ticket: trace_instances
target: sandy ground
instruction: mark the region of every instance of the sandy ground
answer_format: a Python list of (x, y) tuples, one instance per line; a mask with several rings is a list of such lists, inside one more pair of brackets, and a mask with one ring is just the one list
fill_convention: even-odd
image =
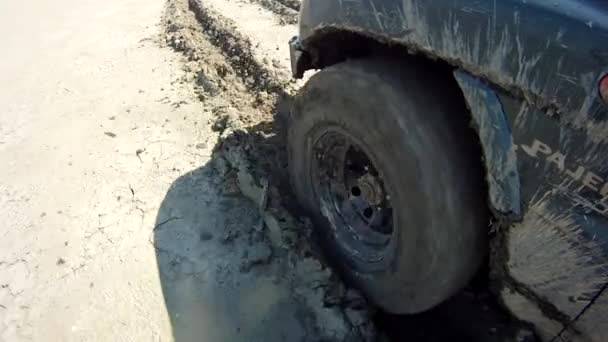
[[(212, 44), (221, 34), (202, 35), (194, 25), (194, 15), (174, 9), (168, 17), (183, 19), (187, 28), (165, 16), (165, 2), (136, 0), (82, 1), (59, 0), (47, 3), (0, 2), (0, 31), (5, 38), (2, 48), (0, 107), (0, 213), (4, 218), (0, 251), (0, 341), (148, 341), (153, 340), (204, 341), (361, 340), (371, 338), (374, 333), (360, 295), (345, 288), (307, 245), (299, 246), (311, 228), (285, 213), (271, 181), (248, 174), (247, 153), (239, 141), (256, 140), (245, 128), (273, 121), (274, 96), (252, 84), (246, 70), (275, 85), (287, 81), (284, 38), (271, 35), (280, 48), (271, 55), (260, 52), (271, 45), (239, 53), (250, 56), (255, 68), (244, 68)], [(269, 14), (245, 28), (243, 33), (268, 37), (269, 33), (253, 28), (271, 19)], [(250, 11), (235, 11), (235, 3), (212, 1), (224, 13), (254, 14)], [(226, 156), (221, 147), (229, 145), (236, 151)], [(185, 56), (165, 46), (165, 39)], [(273, 72), (260, 73), (266, 63)], [(293, 27), (283, 26), (281, 32), (286, 35)]]
[(165, 340), (172, 334), (161, 291), (154, 249), (150, 242), (151, 232), (161, 200), (174, 179), (184, 172), (208, 160), (209, 151), (196, 149), (195, 144), (214, 138), (207, 127), (193, 123), (207, 121), (199, 103), (192, 101), (187, 90), (171, 85), (179, 77), (178, 56), (153, 44), (164, 5), (161, 1), (61, 1), (34, 3), (3, 1), (0, 5), (0, 30), (7, 38), (2, 48), (3, 62), (0, 66), (4, 81), (0, 95), (0, 103), (3, 109), (0, 120), (0, 211), (4, 219), (0, 251), (1, 340)]
[(209, 159), (210, 149), (199, 149), (194, 145), (214, 140), (214, 135), (205, 124), (208, 118), (186, 88), (171, 85), (180, 77), (179, 56), (166, 49), (160, 49), (154, 42), (163, 8), (162, 1), (83, 1), (60, 1), (34, 4), (7, 2), (0, 3), (0, 31), (6, 35), (0, 72), (4, 79), (0, 100), (3, 110), (0, 120), (0, 211), (5, 220), (0, 251), (1, 340), (166, 340), (172, 334), (161, 290), (155, 252), (151, 240), (151, 232), (161, 200), (175, 178)]

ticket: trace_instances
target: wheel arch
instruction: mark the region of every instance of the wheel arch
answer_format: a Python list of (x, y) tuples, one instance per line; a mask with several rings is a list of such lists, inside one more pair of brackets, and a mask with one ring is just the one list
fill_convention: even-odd
[(329, 28), (318, 30), (305, 40), (303, 50), (305, 51), (296, 65), (295, 74), (301, 74), (310, 69), (321, 69), (341, 62), (345, 60), (380, 55), (389, 58), (398, 58), (405, 63), (416, 63), (418, 67), (433, 74), (444, 82), (458, 88), (461, 99), (468, 109), (462, 119), (470, 122), (476, 133), (483, 155), (480, 156), (485, 171), (488, 190), (488, 203), (495, 217), (504, 225), (521, 218), (520, 183), (514, 145), (510, 127), (498, 96), (491, 86), (483, 80), (436, 57), (414, 53), (405, 46), (382, 38), (344, 29)]

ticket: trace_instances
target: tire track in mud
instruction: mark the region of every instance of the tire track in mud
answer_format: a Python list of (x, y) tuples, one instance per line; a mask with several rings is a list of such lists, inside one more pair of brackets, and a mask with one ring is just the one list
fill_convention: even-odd
[[(264, 142), (260, 145), (266, 149), (257, 163), (265, 168), (266, 172), (271, 173), (282, 183), (282, 188), (287, 188), (288, 182), (286, 172), (281, 168), (277, 169), (277, 165), (286, 166), (284, 132), (283, 125), (291, 106), (292, 96), (303, 82), (292, 80), (290, 73), (290, 65), (287, 48), (288, 37), (296, 30), (295, 26), (286, 27), (277, 24), (273, 15), (246, 1), (205, 0), (204, 4), (201, 0), (188, 0), (188, 8), (195, 16), (204, 36), (218, 49), (231, 69), (249, 91), (248, 97), (252, 97), (252, 109), (242, 110), (237, 117), (224, 115), (219, 120), (224, 121), (218, 126), (247, 127), (248, 131), (262, 130), (264, 134), (274, 136), (275, 143)], [(257, 111), (254, 116), (274, 121), (265, 125), (252, 125), (256, 120), (247, 120), (249, 115), (242, 113), (253, 113)], [(237, 5), (241, 11), (236, 11), (226, 4)], [(245, 96), (234, 94), (233, 99)], [(242, 31), (250, 33), (245, 35)], [(225, 17), (228, 13), (231, 17)]]
[(278, 71), (263, 64), (264, 60), (261, 61), (253, 56), (253, 44), (249, 39), (240, 33), (236, 25), (230, 20), (207, 5), (203, 6), (202, 1), (198, 0), (189, 0), (189, 7), (195, 15), (203, 29), (203, 33), (208, 37), (210, 42), (221, 50), (222, 54), (226, 56), (226, 60), (232, 67), (236, 73), (250, 90), (257, 91), (263, 90), (271, 92), (281, 92), (286, 85), (285, 82), (279, 81)]
[[(284, 86), (293, 82), (290, 73), (289, 47), (288, 42), (297, 31), (297, 27), (293, 25), (282, 25), (277, 22), (275, 13), (262, 9), (257, 5), (245, 0), (189, 0), (190, 7), (204, 27), (208, 27), (213, 30), (207, 33), (212, 35), (216, 41), (224, 44), (224, 40), (235, 40), (234, 44), (241, 47), (243, 52), (248, 55), (247, 60), (251, 59), (268, 70), (270, 78)], [(224, 47), (221, 49), (227, 53), (232, 53)]]
[(299, 11), (300, 9), (301, 1), (299, 0), (273, 0), (275, 1), (282, 4), (287, 7), (292, 9), (296, 11)]
[(272, 120), (273, 112), (278, 98), (286, 96), (286, 89), (290, 89), (290, 82), (285, 79), (281, 80), (276, 76), (280, 71), (266, 58), (258, 59), (252, 54), (253, 43), (238, 31), (233, 23), (207, 6), (203, 7), (200, 1), (192, 0), (168, 0), (164, 21), (165, 31), (161, 40), (187, 58), (183, 68), (187, 75), (181, 82), (193, 82), (200, 100), (213, 102), (219, 107), (233, 107), (242, 109), (238, 115), (226, 115), (224, 110), (218, 110), (218, 129), (226, 125), (226, 121), (247, 125)]
[[(306, 218), (301, 218), (289, 211), (289, 190), (283, 185), (285, 157), (282, 124), (276, 117), (289, 102), (290, 95), (298, 85), (290, 80), (286, 59), (287, 39), (282, 39), (295, 27), (279, 26), (273, 14), (262, 10), (248, 2), (205, 0), (204, 8), (200, 0), (168, 0), (167, 13), (163, 21), (165, 27), (164, 42), (185, 55), (184, 68), (188, 76), (181, 81), (193, 83), (205, 107), (213, 107), (214, 121), (209, 123), (221, 134), (212, 156), (215, 170), (225, 177), (227, 184), (236, 184), (242, 195), (254, 203), (262, 220), (261, 229), (272, 249), (272, 256), (264, 260), (263, 265), (254, 265), (259, 273), (263, 269), (275, 269), (282, 282), (288, 281), (292, 300), (300, 304), (300, 318), (306, 328), (305, 341), (327, 340), (338, 341), (377, 341), (378, 337), (369, 307), (358, 292), (348, 288), (326, 264), (311, 236), (311, 225)], [(277, 27), (284, 27), (280, 35), (264, 36)], [(234, 4), (245, 10), (239, 13), (227, 13), (235, 10)], [(261, 27), (271, 22), (271, 29)], [(284, 48), (273, 46), (280, 41)], [(243, 26), (242, 20), (250, 20)]]
[(271, 0), (250, 0), (251, 2), (256, 3), (279, 16), (280, 22), (282, 24), (296, 24), (298, 20), (298, 10), (290, 7), (280, 2), (275, 1)]

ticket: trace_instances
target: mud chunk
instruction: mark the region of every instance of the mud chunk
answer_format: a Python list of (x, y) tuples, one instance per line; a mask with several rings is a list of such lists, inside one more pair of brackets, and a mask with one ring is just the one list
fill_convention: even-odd
[(104, 132), (105, 135), (109, 137), (114, 138), (117, 136), (115, 133), (111, 132), (107, 131), (109, 132)]
[(220, 90), (216, 83), (214, 82), (201, 71), (201, 72), (198, 73), (196, 80), (196, 84), (200, 86), (207, 93), (212, 96), (215, 96), (219, 94)]
[(265, 224), (268, 229), (268, 237), (272, 243), (276, 247), (281, 248), (285, 247), (282, 237), (282, 230), (279, 221), (270, 211), (266, 211), (263, 215), (263, 219)]
[(239, 188), (243, 194), (248, 198), (254, 202), (259, 209), (264, 210), (267, 204), (267, 200), (268, 180), (263, 178), (261, 179), (255, 179), (250, 173), (245, 170), (240, 170), (237, 174), (238, 184)]
[(213, 160), (213, 168), (222, 176), (226, 176), (231, 169), (231, 165), (223, 158), (217, 158)]
[(250, 271), (253, 266), (265, 264), (269, 262), (272, 256), (272, 251), (269, 245), (263, 243), (259, 243), (254, 245), (249, 249), (245, 251), (243, 257), (243, 261), (240, 267), (240, 272), (246, 272)]
[(217, 108), (213, 114), (217, 116), (217, 118), (212, 127), (213, 131), (222, 133), (223, 132), (230, 129), (233, 130), (238, 128), (238, 124), (239, 120), (238, 114), (235, 109), (231, 108)]

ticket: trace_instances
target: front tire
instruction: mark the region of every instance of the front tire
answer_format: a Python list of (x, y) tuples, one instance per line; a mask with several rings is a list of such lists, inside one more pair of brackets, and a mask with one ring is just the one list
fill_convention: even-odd
[(353, 60), (327, 68), (312, 77), (295, 100), (288, 135), (289, 170), (296, 195), (312, 216), (326, 253), (341, 273), (380, 307), (392, 313), (417, 313), (435, 306), (465, 286), (484, 259), (487, 245), (486, 228), (488, 217), (479, 147), (464, 118), (465, 109), (459, 94), (442, 81), (413, 67), (387, 60)]

